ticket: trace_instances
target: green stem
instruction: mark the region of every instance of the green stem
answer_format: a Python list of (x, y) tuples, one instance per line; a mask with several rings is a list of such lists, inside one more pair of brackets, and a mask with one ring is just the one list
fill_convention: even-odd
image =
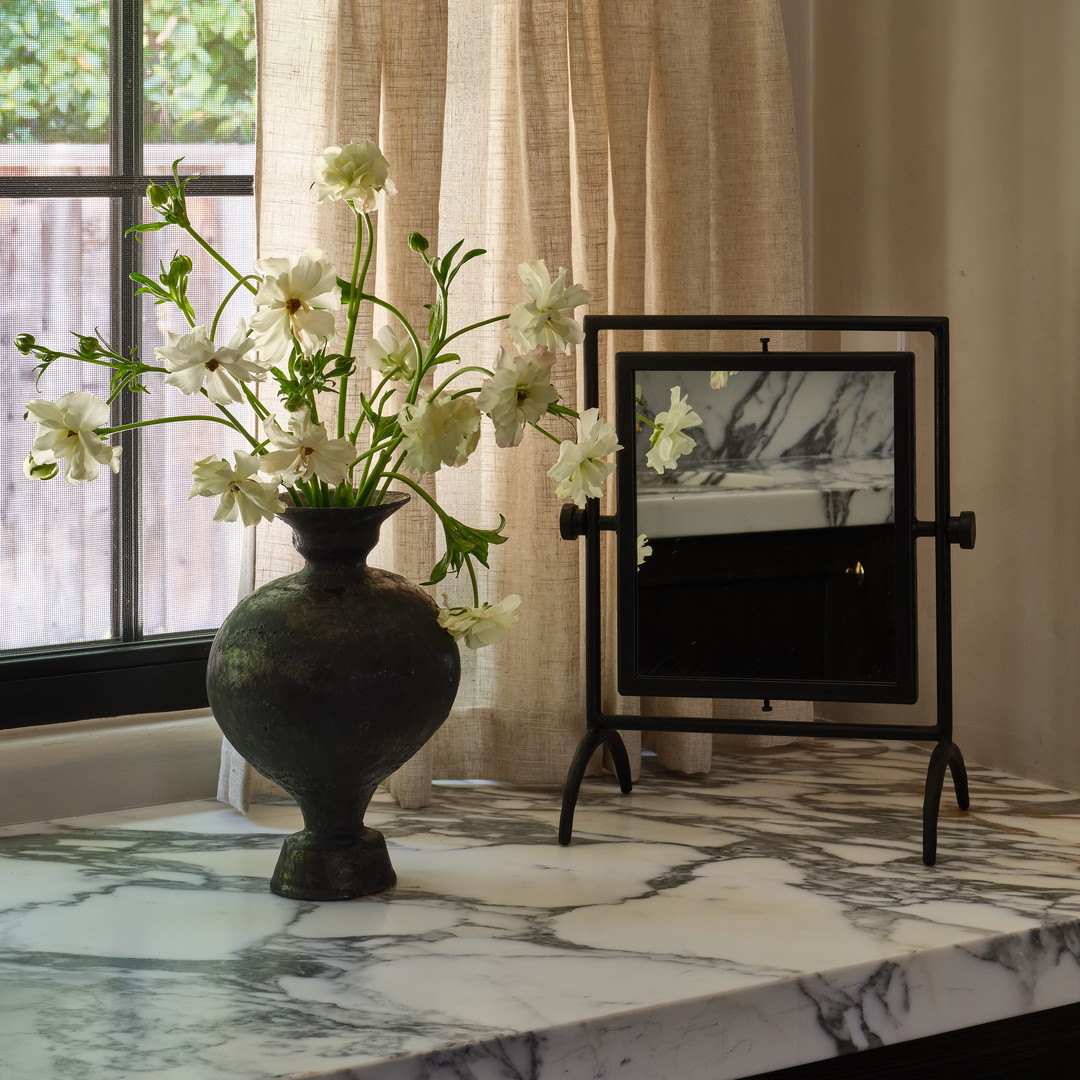
[(464, 557), (465, 566), (468, 571), (471, 582), (473, 595), (473, 606), (478, 608), (480, 604), (477, 578), (471, 557), (467, 553)]
[(540, 426), (539, 423), (532, 423), (532, 427), (557, 445), (561, 445), (562, 440), (550, 432)]
[(250, 439), (254, 446), (258, 444), (250, 435), (235, 423), (222, 417), (206, 414), (197, 414), (165, 417), (139, 421), (114, 427), (106, 427), (93, 429), (100, 435), (107, 435), (143, 427), (172, 423), (194, 421), (207, 421), (221, 424), (239, 431)]
[(206, 241), (202, 237), (191, 225), (186, 218), (180, 227), (186, 232), (216, 261), (253, 294), (258, 293), (258, 288), (249, 281), (247, 275), (243, 275), (238, 271)]
[[(239, 279), (230, 289), (218, 307), (211, 325), (209, 333), (209, 337), (212, 342), (215, 339), (218, 323), (226, 307), (236, 292), (245, 281), (251, 280), (252, 276), (249, 276)], [(192, 316), (191, 325), (195, 326), (194, 319)]]
[(496, 316), (467, 326), (456, 331), (445, 338), (442, 343), (443, 347), (456, 338), (461, 336), (481, 327), (505, 320), (509, 318), (509, 312), (507, 314)]
[(462, 374), (469, 372), (480, 372), (490, 378), (494, 378), (493, 372), (479, 365), (469, 365), (456, 370), (443, 381), (432, 393), (432, 399), (440, 393), (455, 379)]
[[(354, 257), (350, 283), (350, 297), (347, 315), (347, 327), (343, 350), (344, 357), (351, 358), (362, 289), (360, 283), (366, 275), (372, 252), (370, 223), (367, 215), (360, 212), (350, 203), (350, 207), (354, 213), (356, 238), (354, 248)], [(343, 438), (345, 433), (346, 413), (346, 394), (349, 378), (346, 373), (340, 377), (338, 387), (337, 438)], [(360, 270), (365, 228), (363, 223), (368, 220), (369, 243), (363, 261), (363, 271)]]
[(360, 294), (360, 299), (365, 300), (390, 312), (401, 324), (408, 334), (414, 346), (417, 358), (418, 372), (421, 367), (421, 359), (423, 355), (423, 350), (416, 332), (400, 311), (391, 304), (372, 294)]

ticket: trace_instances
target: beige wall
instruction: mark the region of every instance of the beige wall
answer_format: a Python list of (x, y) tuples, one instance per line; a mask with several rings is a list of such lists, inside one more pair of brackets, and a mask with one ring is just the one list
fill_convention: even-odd
[[(804, 141), (813, 245), (810, 260), (814, 312), (822, 314), (925, 314), (949, 316), (952, 336), (953, 511), (970, 508), (979, 516), (976, 550), (954, 552), (955, 736), (968, 759), (1073, 787), (1080, 787), (1080, 323), (1080, 7), (1078, 0), (790, 0), (787, 12), (795, 50), (809, 67), (810, 128)], [(825, 714), (895, 720), (899, 712), (886, 707), (824, 706)], [(924, 680), (920, 719), (931, 719), (932, 684)]]

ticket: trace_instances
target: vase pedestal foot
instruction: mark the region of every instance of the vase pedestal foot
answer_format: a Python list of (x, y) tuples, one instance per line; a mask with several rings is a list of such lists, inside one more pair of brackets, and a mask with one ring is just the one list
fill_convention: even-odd
[(270, 884), (271, 892), (292, 899), (324, 901), (350, 899), (382, 892), (396, 884), (396, 874), (391, 864), (384, 837), (379, 831), (366, 827), (355, 841), (344, 846), (340, 842), (332, 844), (304, 830), (289, 836), (285, 840)]

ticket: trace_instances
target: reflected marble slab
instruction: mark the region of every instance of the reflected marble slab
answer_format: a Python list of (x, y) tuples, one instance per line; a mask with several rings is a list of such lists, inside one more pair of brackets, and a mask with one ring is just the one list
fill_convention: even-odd
[(368, 819), (386, 834), (400, 882), (390, 893), (346, 903), (296, 903), (266, 891), (282, 835), (299, 827), (295, 806), (259, 804), (247, 818), (210, 801), (0, 828), (0, 1077), (41, 1080), (153, 1077), (157, 1080), (266, 1080), (317, 1076), (345, 1080), (489, 1080), (736, 1078), (1080, 1001), (1080, 796), (972, 765), (972, 812), (943, 803), (938, 866), (921, 865), (919, 807), (927, 754), (919, 747), (863, 741), (817, 741), (722, 755), (710, 777), (682, 777), (649, 767), (632, 795), (622, 796), (610, 777), (585, 781), (570, 848), (555, 844), (560, 792), (478, 783), (438, 784), (431, 807), (406, 812), (379, 795)]

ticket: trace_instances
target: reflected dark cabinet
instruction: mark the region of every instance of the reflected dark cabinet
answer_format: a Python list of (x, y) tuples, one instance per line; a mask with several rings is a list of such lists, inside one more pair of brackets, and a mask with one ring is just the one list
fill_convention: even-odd
[(652, 553), (638, 569), (638, 662), (641, 673), (689, 676), (757, 674), (768, 679), (847, 680), (893, 681), (896, 675), (895, 529), (879, 525), (650, 540)]

